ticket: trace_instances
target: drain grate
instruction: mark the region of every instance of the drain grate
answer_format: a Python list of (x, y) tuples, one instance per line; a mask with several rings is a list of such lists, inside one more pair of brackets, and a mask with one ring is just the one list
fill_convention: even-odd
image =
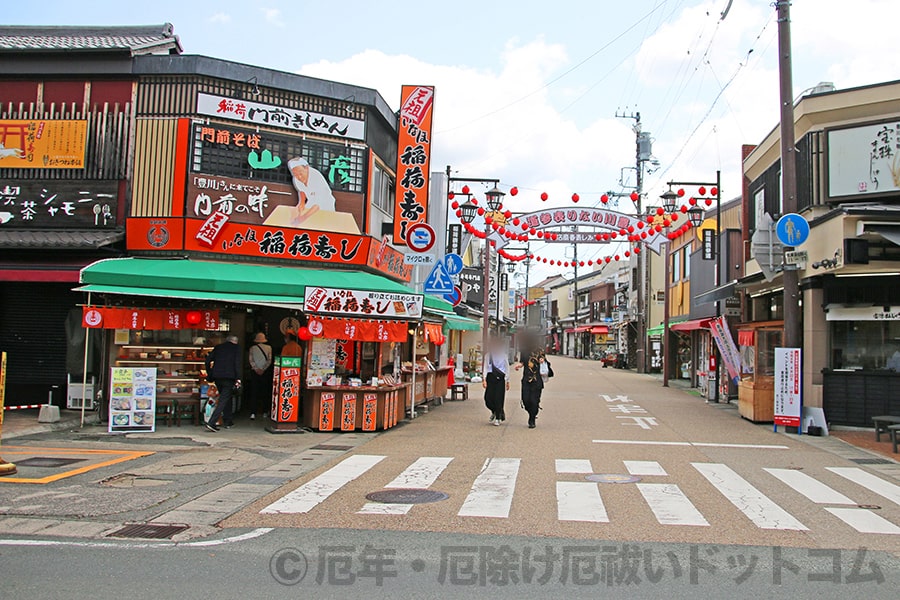
[(139, 523), (135, 524), (129, 524), (107, 535), (107, 537), (126, 538), (163, 539), (168, 539), (179, 533), (189, 529), (189, 525), (177, 524), (166, 524)]
[(389, 504), (420, 504), (437, 502), (448, 499), (449, 495), (443, 492), (428, 489), (410, 488), (403, 489), (388, 489), (370, 493), (366, 495), (367, 499), (374, 502)]
[(16, 465), (20, 467), (52, 468), (56, 468), (84, 461), (87, 459), (71, 458), (39, 457), (34, 457), (19, 461), (16, 461)]
[(641, 481), (641, 478), (636, 476), (619, 474), (593, 474), (585, 476), (585, 479), (592, 482), (616, 484), (631, 483), (635, 483)]
[(343, 451), (347, 451), (353, 449), (353, 446), (343, 445), (320, 444), (309, 448), (312, 450), (322, 450)]
[(894, 462), (888, 459), (876, 458), (851, 458), (850, 461), (858, 464), (865, 465), (873, 465), (890, 464)]

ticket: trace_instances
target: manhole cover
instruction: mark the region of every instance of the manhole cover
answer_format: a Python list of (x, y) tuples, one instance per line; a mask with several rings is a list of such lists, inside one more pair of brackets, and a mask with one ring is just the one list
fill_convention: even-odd
[(107, 537), (126, 538), (163, 539), (168, 539), (177, 534), (189, 529), (188, 525), (137, 523), (139, 524), (129, 524), (107, 535)]
[(16, 461), (16, 465), (20, 467), (54, 468), (56, 468), (84, 461), (87, 459), (69, 458), (39, 457), (34, 457), (19, 461)]
[(340, 445), (320, 444), (312, 447), (309, 449), (316, 450), (323, 450), (344, 451), (352, 450), (354, 446)]
[(622, 484), (625, 483), (635, 483), (641, 481), (641, 478), (636, 476), (619, 474), (592, 474), (586, 476), (585, 479), (589, 481), (600, 483)]
[(370, 493), (366, 495), (367, 499), (374, 502), (390, 504), (411, 504), (432, 503), (448, 499), (449, 495), (443, 492), (427, 489), (388, 489)]
[(890, 464), (894, 462), (888, 459), (876, 458), (852, 458), (851, 461), (863, 465), (873, 465)]

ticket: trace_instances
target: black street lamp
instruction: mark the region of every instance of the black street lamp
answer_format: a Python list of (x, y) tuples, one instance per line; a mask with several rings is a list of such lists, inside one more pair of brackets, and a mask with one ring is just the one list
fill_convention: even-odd
[(704, 220), (703, 216), (705, 211), (700, 205), (696, 205), (691, 207), (688, 211), (688, 217), (690, 222), (693, 227), (697, 228), (701, 226)]
[(477, 214), (478, 207), (470, 201), (467, 201), (466, 203), (460, 206), (461, 214), (461, 219), (464, 223), (471, 224), (474, 220)]
[(663, 202), (663, 208), (666, 213), (673, 213), (676, 209), (676, 202), (678, 197), (676, 193), (671, 190), (671, 188), (663, 193), (660, 197)]
[(502, 204), (502, 200), (505, 195), (495, 184), (495, 187), (485, 193), (488, 208), (492, 211), (498, 211)]

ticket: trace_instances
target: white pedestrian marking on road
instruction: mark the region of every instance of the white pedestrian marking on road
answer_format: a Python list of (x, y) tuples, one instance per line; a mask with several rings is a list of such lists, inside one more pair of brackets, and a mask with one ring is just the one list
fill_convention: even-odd
[(623, 461), (626, 468), (631, 475), (644, 476), (664, 476), (668, 475), (667, 473), (657, 461)]
[(561, 474), (567, 473), (582, 474), (592, 474), (593, 471), (590, 460), (582, 459), (555, 459), (556, 473)]
[(620, 404), (609, 407), (610, 412), (616, 413), (631, 414), (646, 414), (647, 410), (637, 405)]
[(880, 534), (887, 534), (900, 535), (900, 527), (897, 526), (869, 510), (857, 508), (846, 508), (842, 507), (836, 508), (826, 507), (826, 510), (834, 515), (861, 533)]
[(355, 455), (349, 457), (323, 473), (263, 509), (259, 514), (287, 514), (306, 513), (322, 502), (346, 484), (355, 479), (383, 460), (386, 456), (368, 455)]
[(655, 417), (626, 416), (617, 416), (616, 419), (630, 419), (634, 422), (628, 423), (620, 423), (623, 425), (630, 425), (637, 426), (649, 430), (653, 426), (657, 426), (658, 424)]
[(804, 473), (793, 469), (764, 468), (765, 471), (771, 474), (793, 489), (813, 502), (820, 504), (839, 504), (856, 505), (857, 503), (844, 495)]
[(520, 463), (520, 458), (493, 458), (486, 460), (481, 472), (475, 480), (467, 497), (458, 513), (459, 516), (466, 516), (508, 518)]
[(667, 441), (631, 440), (601, 439), (594, 439), (592, 443), (607, 444), (640, 445), (684, 446), (707, 447), (738, 448), (755, 449), (773, 449), (786, 450), (790, 447), (781, 445), (765, 445), (743, 444), (691, 442)]
[(707, 463), (691, 463), (706, 479), (736, 507), (748, 517), (758, 527), (764, 529), (789, 530), (809, 530), (803, 524), (763, 494), (729, 467), (723, 464)]
[(827, 467), (828, 470), (857, 484), (899, 505), (900, 505), (900, 486), (892, 484), (859, 468), (851, 468)]
[(607, 403), (622, 402), (630, 402), (629, 397), (620, 395), (613, 397), (609, 397), (611, 396), (605, 394), (601, 394)]
[(600, 495), (599, 484), (590, 482), (568, 482), (558, 481), (556, 485), (556, 490), (558, 510), (558, 519), (562, 521), (571, 521), (609, 523), (609, 518)]
[(638, 483), (637, 486), (659, 523), (665, 525), (709, 526), (707, 521), (680, 489), (677, 485), (669, 484)]
[[(453, 459), (452, 457), (420, 457), (385, 487), (393, 489), (420, 489), (429, 488)], [(379, 514), (400, 515), (407, 514), (411, 509), (413, 505), (409, 504), (369, 502), (364, 505), (358, 514)]]

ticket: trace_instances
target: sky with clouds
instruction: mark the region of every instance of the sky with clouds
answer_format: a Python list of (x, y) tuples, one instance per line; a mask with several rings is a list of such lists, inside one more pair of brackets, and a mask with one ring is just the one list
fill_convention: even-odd
[[(571, 205), (570, 196), (578, 192), (581, 205), (596, 205), (602, 192), (620, 190), (634, 182), (634, 121), (615, 115), (640, 112), (643, 129), (651, 133), (659, 167), (644, 179), (649, 200), (655, 204), (666, 180), (712, 180), (721, 169), (723, 198), (740, 194), (740, 144), (759, 142), (778, 122), (777, 26), (774, 6), (767, 0), (555, 0), (442, 1), (346, 0), (335, 4), (300, 0), (129, 3), (103, 1), (75, 3), (52, 1), (6, 5), (1, 18), (8, 24), (140, 24), (173, 22), (187, 54), (200, 54), (376, 88), (393, 108), (398, 108), (401, 83), (436, 85), (433, 170), (442, 170), (448, 164), (459, 177), (499, 177), (506, 186), (518, 186), (520, 194), (506, 204), (518, 212), (542, 208), (539, 193), (547, 191), (552, 203)], [(794, 96), (825, 80), (840, 89), (898, 79), (900, 63), (891, 25), (900, 22), (900, 3), (895, 0), (793, 0), (792, 12)], [(546, 256), (563, 253), (557, 248), (541, 250)], [(610, 253), (598, 247), (586, 255)], [(627, 211), (632, 203), (626, 199), (619, 206)]]

